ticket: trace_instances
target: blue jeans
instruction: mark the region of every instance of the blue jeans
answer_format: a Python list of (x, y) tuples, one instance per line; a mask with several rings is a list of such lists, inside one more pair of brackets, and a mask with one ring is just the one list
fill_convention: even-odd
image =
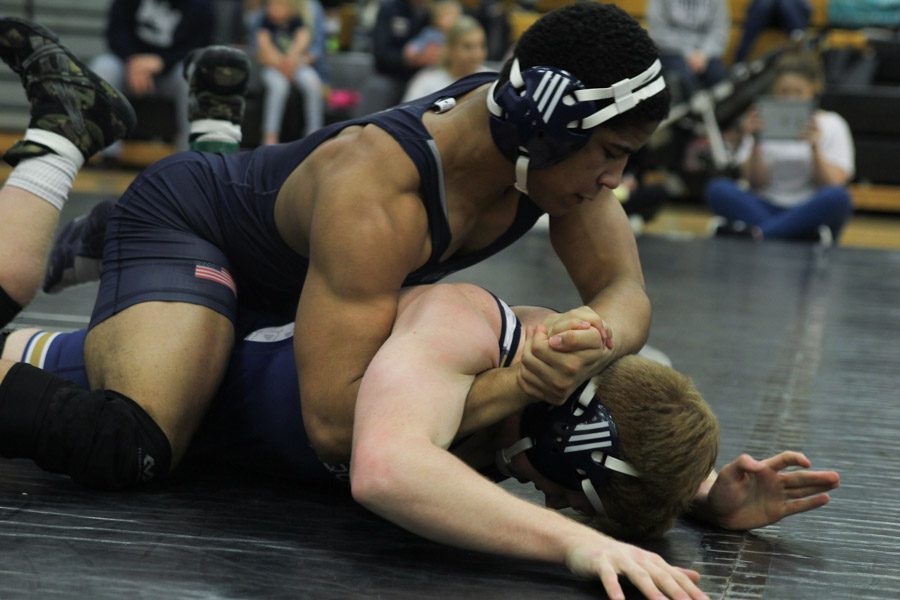
[(820, 225), (829, 226), (836, 240), (852, 211), (851, 199), (848, 190), (841, 186), (827, 186), (819, 189), (803, 203), (790, 208), (778, 207), (766, 201), (755, 193), (742, 189), (732, 179), (718, 178), (709, 183), (705, 191), (707, 205), (716, 214), (730, 221), (742, 221), (750, 225), (759, 227), (766, 238), (794, 239), (807, 238), (816, 234)]
[(789, 35), (795, 31), (803, 31), (807, 29), (810, 20), (811, 8), (808, 2), (804, 0), (753, 0), (746, 12), (743, 35), (735, 56), (736, 62), (744, 61), (755, 41), (765, 28), (771, 25), (780, 25)]
[(727, 69), (721, 58), (715, 57), (709, 57), (706, 70), (701, 73), (693, 73), (682, 55), (678, 54), (661, 53), (660, 60), (669, 86), (677, 89), (676, 96), (679, 100), (685, 100), (701, 89), (708, 88), (713, 86), (727, 77)]

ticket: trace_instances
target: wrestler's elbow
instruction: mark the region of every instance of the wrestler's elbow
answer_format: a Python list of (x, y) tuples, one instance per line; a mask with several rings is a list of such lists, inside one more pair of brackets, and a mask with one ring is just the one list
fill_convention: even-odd
[(311, 412), (304, 415), (305, 425), (310, 444), (321, 461), (333, 464), (345, 463), (349, 461), (352, 441), (352, 425), (341, 423), (329, 418)]
[(358, 440), (354, 450), (350, 468), (351, 493), (355, 501), (372, 511), (381, 514), (383, 510), (388, 509), (403, 495), (403, 470), (400, 466), (401, 461), (396, 457), (391, 444), (379, 443), (373, 440)]

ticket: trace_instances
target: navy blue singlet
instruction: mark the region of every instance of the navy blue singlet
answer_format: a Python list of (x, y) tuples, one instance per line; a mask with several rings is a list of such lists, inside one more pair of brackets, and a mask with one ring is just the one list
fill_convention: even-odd
[(433, 251), (427, 263), (408, 276), (403, 285), (430, 283), (499, 252), (529, 230), (542, 213), (527, 196), (521, 195), (514, 223), (498, 239), (480, 251), (439, 261), (451, 241), (440, 161), (435, 144), (422, 123), (422, 116), (440, 98), (461, 96), (494, 79), (497, 74), (479, 73), (461, 80), (435, 94), (359, 119), (330, 125), (298, 141), (230, 155), (183, 152), (164, 159), (143, 172), (119, 200), (108, 225), (101, 282), (91, 322), (92, 326), (132, 305), (149, 301), (178, 301), (199, 304), (216, 310), (235, 322), (239, 337), (256, 328), (293, 321), (309, 260), (293, 251), (281, 238), (274, 223), (274, 202), (284, 181), (313, 150), (348, 126), (373, 123), (390, 134), (410, 157), (420, 174), (420, 195), (427, 212)]

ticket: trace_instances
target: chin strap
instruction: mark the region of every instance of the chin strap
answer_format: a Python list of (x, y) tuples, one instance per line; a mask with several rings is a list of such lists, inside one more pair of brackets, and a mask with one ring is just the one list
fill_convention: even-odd
[(527, 184), (527, 177), (529, 161), (529, 157), (526, 150), (520, 146), (518, 157), (516, 161), (515, 168), (516, 179), (515, 184), (515, 188), (522, 193), (528, 195)]
[(604, 512), (603, 504), (597, 492), (589, 478), (586, 477), (581, 480), (582, 490), (585, 495), (596, 512), (600, 513)]
[[(608, 469), (627, 475), (635, 477), (640, 477), (640, 473), (629, 464), (619, 459), (605, 454), (601, 452), (592, 453), (592, 459), (598, 462)], [(590, 478), (585, 477), (581, 480), (582, 490), (594, 509), (598, 513), (603, 512), (603, 504)]]
[(531, 438), (522, 438), (508, 448), (496, 451), (495, 463), (499, 471), (506, 477), (517, 477), (510, 471), (509, 467), (513, 458), (518, 454), (527, 450), (533, 447), (533, 442)]

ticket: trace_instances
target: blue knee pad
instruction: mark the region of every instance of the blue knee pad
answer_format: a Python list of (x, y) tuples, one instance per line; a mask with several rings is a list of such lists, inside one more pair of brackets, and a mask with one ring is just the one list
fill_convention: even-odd
[(87, 391), (66, 380), (27, 364), (20, 363), (12, 367), (0, 386), (0, 454), (9, 458), (31, 458), (44, 470), (70, 475), (79, 484), (100, 489), (117, 490), (157, 480), (168, 475), (171, 463), (171, 447), (164, 433), (148, 414), (136, 402), (112, 390)]

